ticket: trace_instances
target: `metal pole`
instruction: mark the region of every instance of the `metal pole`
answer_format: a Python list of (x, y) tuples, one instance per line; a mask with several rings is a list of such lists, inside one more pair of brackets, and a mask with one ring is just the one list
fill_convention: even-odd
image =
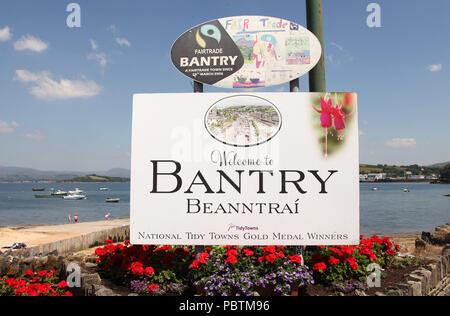
[[(203, 93), (203, 84), (199, 82), (195, 81), (194, 80), (194, 85), (193, 87), (194, 93)], [(195, 253), (196, 259), (199, 259), (199, 255), (204, 252), (204, 246), (195, 246)]]
[(194, 93), (203, 93), (203, 84), (199, 82), (195, 81), (194, 82)]
[[(290, 92), (298, 92), (300, 91), (299, 78), (290, 81)], [(298, 254), (301, 258), (301, 264), (304, 265), (304, 250), (303, 246), (296, 246), (294, 247), (296, 254)]]
[(299, 92), (300, 88), (299, 90), (299, 78), (298, 78), (296, 79), (295, 79), (291, 81), (290, 82), (290, 92)]
[(309, 76), (310, 92), (326, 92), (325, 69), (324, 47), (323, 34), (323, 21), (322, 0), (306, 0), (307, 27), (319, 40), (321, 44), (322, 48), (322, 54), (318, 64), (309, 72)]

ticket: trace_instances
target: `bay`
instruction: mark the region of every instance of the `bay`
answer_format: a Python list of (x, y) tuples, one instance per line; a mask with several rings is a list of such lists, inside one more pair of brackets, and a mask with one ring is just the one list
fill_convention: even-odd
[[(0, 183), (0, 226), (10, 226), (60, 224), (67, 223), (67, 216), (77, 214), (81, 222), (104, 220), (107, 213), (111, 213), (112, 218), (128, 218), (130, 205), (130, 183), (53, 183), (47, 184), (25, 183)], [(436, 226), (450, 222), (450, 198), (443, 195), (450, 194), (450, 185), (434, 185), (426, 183), (360, 183), (360, 194), (361, 234), (377, 234), (408, 233), (426, 231), (433, 231)], [(78, 188), (86, 192), (88, 199), (79, 201), (71, 201), (60, 199), (38, 199), (33, 196), (37, 194), (45, 194), (45, 192), (32, 192), (33, 187), (46, 187), (46, 192), (52, 188), (66, 191)], [(106, 198), (121, 198), (120, 203), (105, 203)], [(99, 191), (99, 187), (108, 187), (111, 191)], [(405, 193), (402, 189), (409, 189), (410, 193)]]

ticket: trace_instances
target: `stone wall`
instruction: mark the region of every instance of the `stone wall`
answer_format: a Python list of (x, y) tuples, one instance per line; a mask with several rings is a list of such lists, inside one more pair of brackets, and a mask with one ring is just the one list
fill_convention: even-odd
[(408, 275), (406, 283), (398, 284), (387, 289), (385, 295), (390, 296), (427, 296), (431, 295), (436, 296), (441, 294), (446, 295), (446, 290), (449, 282), (448, 277), (450, 273), (450, 245), (447, 245), (444, 249), (442, 255), (438, 258), (434, 259), (433, 263), (424, 266), (414, 271)]
[(55, 242), (41, 245), (20, 250), (13, 251), (15, 257), (23, 257), (44, 256), (52, 253), (56, 253), (62, 255), (73, 253), (91, 248), (104, 244), (105, 241), (109, 239), (118, 242), (129, 239), (130, 233), (130, 226), (127, 225), (122, 227), (117, 227), (101, 231), (88, 233), (80, 236), (73, 237)]

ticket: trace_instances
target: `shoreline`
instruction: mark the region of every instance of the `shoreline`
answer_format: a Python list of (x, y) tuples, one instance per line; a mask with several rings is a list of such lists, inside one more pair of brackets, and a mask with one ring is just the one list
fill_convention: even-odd
[[(75, 224), (53, 225), (38, 225), (0, 226), (0, 251), (4, 252), (10, 250), (1, 248), (15, 243), (25, 243), (28, 249), (45, 245), (56, 244), (73, 239), (84, 238), (89, 235), (101, 234), (119, 228), (129, 227), (130, 223), (130, 218), (123, 218), (107, 221), (83, 222)], [(372, 234), (367, 234), (366, 236), (377, 235), (381, 237), (388, 237), (403, 245), (405, 249), (412, 250), (409, 248), (413, 247), (416, 239), (421, 237), (422, 232), (394, 233)], [(446, 226), (449, 227), (449, 224), (444, 224), (438, 227)], [(98, 240), (98, 242), (103, 244), (104, 240)], [(71, 244), (76, 244), (76, 241)]]

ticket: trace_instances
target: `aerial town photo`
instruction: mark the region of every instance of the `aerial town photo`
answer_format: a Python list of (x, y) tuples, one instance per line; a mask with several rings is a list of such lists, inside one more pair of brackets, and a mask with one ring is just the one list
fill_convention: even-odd
[(227, 105), (218, 105), (212, 108), (208, 113), (207, 122), (208, 129), (215, 138), (227, 144), (239, 146), (250, 146), (262, 143), (270, 139), (276, 134), (279, 129), (280, 123), (280, 116), (275, 108), (271, 105), (261, 100), (261, 104), (249, 105), (237, 105), (242, 103)]

